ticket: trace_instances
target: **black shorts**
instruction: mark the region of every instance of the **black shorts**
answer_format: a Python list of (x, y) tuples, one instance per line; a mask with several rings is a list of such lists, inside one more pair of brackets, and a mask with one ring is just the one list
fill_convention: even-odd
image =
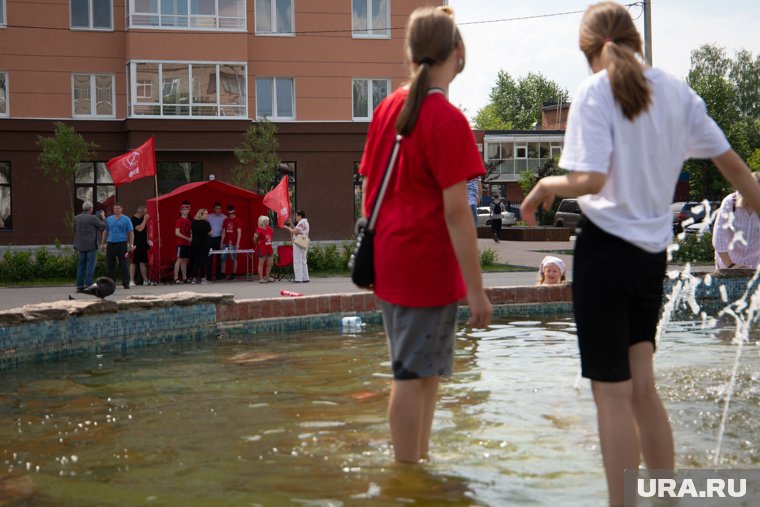
[(177, 248), (177, 258), (180, 259), (190, 259), (191, 255), (191, 247), (188, 245), (178, 245)]
[(148, 246), (136, 246), (135, 250), (133, 251), (132, 260), (133, 263), (141, 263), (148, 264)]
[(666, 252), (649, 253), (616, 236), (606, 233), (585, 218), (579, 225), (574, 258), (572, 292), (581, 358), (582, 376), (593, 380), (609, 382), (625, 381), (631, 378), (629, 363), (629, 347), (639, 342), (648, 341), (654, 344), (663, 296), (663, 284), (666, 268)]

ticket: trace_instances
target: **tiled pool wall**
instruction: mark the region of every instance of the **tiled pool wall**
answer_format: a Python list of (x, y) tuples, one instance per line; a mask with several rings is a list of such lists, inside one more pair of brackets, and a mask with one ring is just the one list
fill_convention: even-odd
[[(32, 318), (24, 314), (25, 307), (17, 310), (18, 318), (0, 325), (0, 369), (14, 368), (24, 363), (49, 361), (72, 356), (127, 350), (155, 344), (204, 339), (220, 335), (256, 334), (278, 334), (311, 329), (339, 329), (342, 317), (349, 315), (359, 315), (365, 323), (377, 324), (381, 323), (378, 300), (371, 292), (232, 301), (230, 295), (213, 301), (205, 300), (176, 299), (170, 303), (163, 299), (152, 302), (139, 301), (101, 302), (66, 310), (66, 302), (57, 303), (55, 311), (46, 313), (34, 308), (26, 312), (43, 315)], [(572, 310), (571, 288), (570, 284), (555, 286), (496, 287), (486, 289), (493, 306), (495, 317), (569, 314)], [(700, 302), (721, 301), (720, 286), (725, 286), (729, 302), (739, 298), (747, 289), (748, 276), (713, 277), (710, 287), (701, 283), (696, 292)], [(460, 318), (464, 319), (470, 312), (463, 300), (460, 307)], [(669, 294), (674, 281), (666, 280), (664, 293)], [(102, 310), (93, 309), (98, 305), (104, 306)]]

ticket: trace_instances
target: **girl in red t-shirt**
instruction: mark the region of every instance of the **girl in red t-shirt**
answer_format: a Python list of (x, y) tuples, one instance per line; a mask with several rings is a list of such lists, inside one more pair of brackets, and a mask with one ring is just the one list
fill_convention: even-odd
[(265, 216), (260, 216), (258, 220), (258, 227), (254, 234), (254, 244), (257, 248), (259, 261), (258, 271), (260, 279), (258, 283), (264, 283), (275, 282), (270, 276), (273, 263), (273, 248), (272, 243), (273, 231), (269, 224), (270, 224), (269, 218)]
[(427, 7), (414, 10), (409, 20), (406, 43), (407, 54), (413, 65), (410, 85), (393, 93), (377, 107), (370, 126), (360, 170), (363, 177), (363, 214), (368, 215), (376, 198), (397, 134), (402, 135), (398, 156), (374, 231), (375, 294), (380, 298), (392, 361), (393, 381), (389, 405), (389, 416), (395, 459), (400, 462), (415, 463), (428, 457), (428, 447), (440, 376), (452, 374), (458, 300), (466, 296), (471, 312), (470, 325), (483, 328), (491, 322), (491, 306), (483, 290), (475, 228), (467, 197), (466, 181), (486, 173), (466, 117), (446, 99), (449, 84), (464, 66), (464, 46), (449, 7)]

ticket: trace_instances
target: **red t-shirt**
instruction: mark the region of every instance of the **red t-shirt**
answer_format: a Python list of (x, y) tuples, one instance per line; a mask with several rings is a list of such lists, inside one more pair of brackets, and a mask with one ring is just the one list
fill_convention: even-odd
[[(238, 229), (241, 229), (241, 220), (237, 217), (229, 217), (224, 220), (223, 224), (224, 244), (229, 245), (236, 245), (238, 240)], [(242, 233), (241, 236), (242, 239)]]
[(271, 227), (262, 228), (260, 227), (256, 229), (256, 234), (258, 234), (258, 242), (257, 247), (259, 256), (266, 255), (273, 255), (273, 251), (272, 242), (273, 231)]
[[(413, 307), (432, 307), (455, 303), (466, 295), (466, 287), (450, 240), (443, 209), (443, 190), (453, 185), (485, 174), (483, 163), (467, 120), (457, 108), (450, 104), (443, 94), (433, 92), (424, 99), (413, 131), (403, 139), (387, 192), (381, 206), (375, 232), (375, 292), (381, 299), (397, 305)], [(380, 103), (374, 114), (359, 171), (368, 181), (365, 216), (369, 216), (394, 144), (396, 119), (409, 91), (401, 87)]]
[[(181, 234), (187, 237), (191, 237), (191, 220), (188, 218), (179, 217), (175, 223), (175, 230), (178, 229)], [(179, 246), (191, 246), (191, 241), (176, 236), (176, 244)]]

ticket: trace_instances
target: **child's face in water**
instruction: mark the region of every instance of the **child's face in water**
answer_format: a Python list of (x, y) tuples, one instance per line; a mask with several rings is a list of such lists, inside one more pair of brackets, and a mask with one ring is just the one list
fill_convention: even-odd
[(550, 285), (553, 284), (559, 284), (561, 281), (561, 272), (558, 266), (554, 264), (550, 263), (544, 267), (543, 275), (544, 273), (544, 284)]

